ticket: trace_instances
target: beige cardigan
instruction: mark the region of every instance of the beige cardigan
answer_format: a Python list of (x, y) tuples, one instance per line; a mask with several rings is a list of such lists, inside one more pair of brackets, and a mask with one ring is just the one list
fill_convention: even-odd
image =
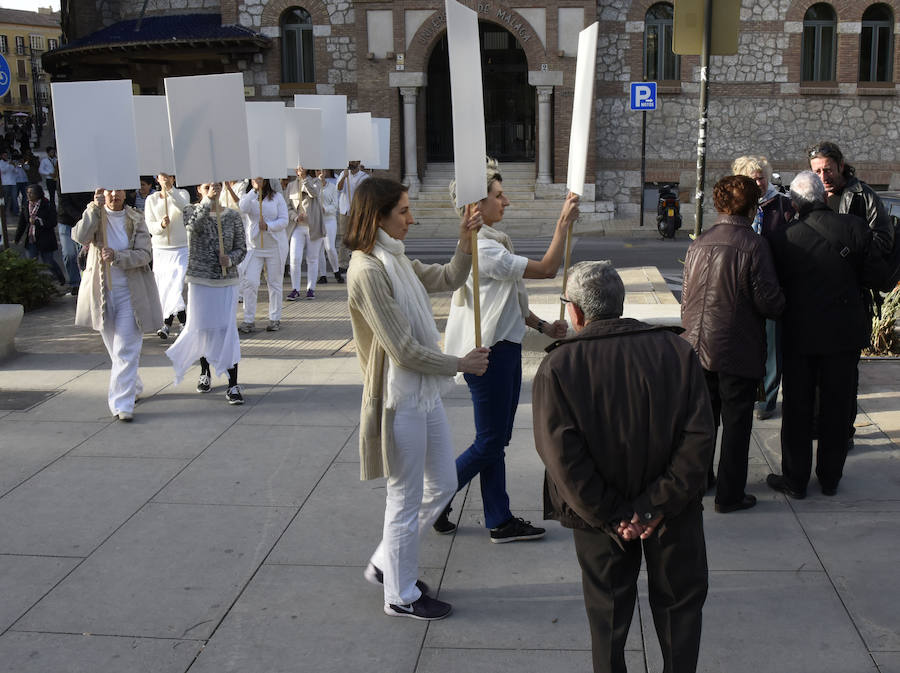
[[(452, 377), (457, 373), (458, 358), (420, 344), (412, 336), (408, 320), (393, 298), (391, 283), (382, 263), (373, 255), (357, 250), (352, 253), (347, 276), (348, 303), (358, 359), (364, 376), (359, 435), (360, 457), (360, 476), (363, 481), (390, 475), (390, 457), (394, 446), (393, 429), (394, 410), (385, 408), (383, 397), (386, 355), (405, 368), (422, 373)], [(412, 259), (413, 269), (428, 293), (450, 291), (459, 287), (465, 282), (470, 270), (472, 257), (458, 250), (447, 265), (427, 265)]]

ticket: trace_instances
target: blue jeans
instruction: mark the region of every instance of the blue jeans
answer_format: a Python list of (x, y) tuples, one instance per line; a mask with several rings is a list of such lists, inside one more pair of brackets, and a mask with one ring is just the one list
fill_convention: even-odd
[(767, 320), (766, 325), (767, 353), (766, 368), (764, 382), (765, 394), (766, 398), (764, 403), (765, 409), (771, 411), (775, 409), (782, 373), (782, 324), (780, 320)]
[(71, 238), (72, 226), (60, 223), (57, 226), (63, 262), (68, 277), (69, 283), (73, 288), (77, 288), (80, 284), (81, 275), (77, 259), (80, 246)]
[(455, 460), (459, 490), (480, 474), (480, 480), (486, 528), (494, 528), (507, 522), (512, 516), (509, 507), (509, 500), (506, 490), (505, 465), (505, 447), (509, 444), (520, 393), (522, 371), (521, 362), (521, 344), (501, 341), (491, 347), (488, 369), (483, 376), (465, 375), (473, 403), (476, 437), (471, 446)]
[(5, 203), (7, 208), (13, 215), (19, 215), (19, 210), (17, 198), (17, 185), (13, 184), (2, 184)]
[(50, 271), (60, 284), (64, 285), (66, 280), (62, 272), (55, 259), (54, 255), (55, 251), (39, 251), (35, 243), (26, 243), (25, 248), (25, 256), (32, 259), (37, 259), (49, 267)]

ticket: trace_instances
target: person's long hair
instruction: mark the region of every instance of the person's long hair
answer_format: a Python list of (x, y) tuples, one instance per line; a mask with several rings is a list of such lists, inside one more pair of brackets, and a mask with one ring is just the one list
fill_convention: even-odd
[(350, 250), (360, 250), (366, 253), (370, 253), (375, 243), (379, 221), (390, 214), (408, 188), (395, 180), (386, 178), (372, 177), (362, 182), (355, 191), (348, 216), (349, 223), (347, 232), (343, 239), (344, 245)]
[(262, 183), (261, 194), (263, 199), (267, 199), (272, 197), (275, 192), (271, 186), (270, 180), (266, 178), (262, 178)]

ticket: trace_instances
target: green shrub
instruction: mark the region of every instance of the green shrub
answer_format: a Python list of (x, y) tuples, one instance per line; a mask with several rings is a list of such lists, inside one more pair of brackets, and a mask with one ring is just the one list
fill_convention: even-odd
[(13, 249), (8, 249), (0, 252), (0, 304), (22, 304), (26, 311), (45, 305), (58, 293), (54, 282), (45, 265), (33, 259), (29, 259), (21, 256)]

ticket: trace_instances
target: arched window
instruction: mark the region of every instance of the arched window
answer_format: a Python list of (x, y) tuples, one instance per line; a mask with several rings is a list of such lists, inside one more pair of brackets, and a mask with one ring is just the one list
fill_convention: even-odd
[(885, 4), (874, 4), (867, 8), (862, 18), (862, 28), (860, 37), (859, 82), (888, 82), (892, 80), (893, 40), (893, 14), (889, 6)]
[(657, 3), (648, 10), (645, 19), (644, 48), (644, 76), (646, 80), (651, 81), (676, 80), (680, 79), (680, 57), (673, 53), (672, 49), (673, 39), (673, 5), (669, 3)]
[(281, 22), (282, 48), (282, 81), (286, 83), (315, 83), (313, 30), (312, 17), (308, 11), (299, 7), (294, 7), (287, 10), (282, 16)]
[(802, 42), (802, 81), (833, 81), (835, 77), (836, 45), (836, 16), (833, 8), (828, 3), (817, 3), (809, 8), (804, 16)]

